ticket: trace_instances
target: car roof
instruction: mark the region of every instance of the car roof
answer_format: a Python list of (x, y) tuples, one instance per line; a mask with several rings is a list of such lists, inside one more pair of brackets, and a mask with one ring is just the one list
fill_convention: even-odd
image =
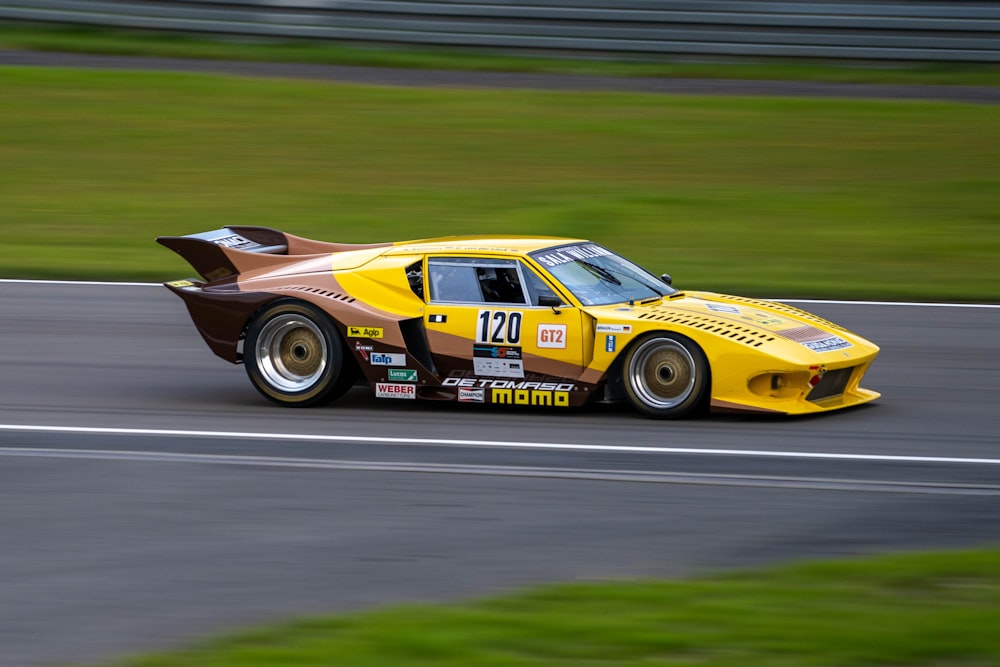
[(513, 236), (484, 235), (482, 236), (452, 236), (401, 242), (386, 251), (385, 255), (428, 254), (448, 254), (503, 255), (520, 256), (531, 252), (572, 243), (587, 242), (582, 239), (560, 237), (538, 236), (525, 237)]

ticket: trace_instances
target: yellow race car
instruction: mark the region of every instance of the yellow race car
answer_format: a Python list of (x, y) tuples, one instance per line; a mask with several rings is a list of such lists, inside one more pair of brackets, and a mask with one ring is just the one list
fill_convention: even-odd
[(641, 414), (658, 418), (681, 417), (704, 410), (797, 414), (827, 411), (869, 402), (880, 395), (858, 385), (879, 351), (876, 345), (828, 321), (787, 305), (741, 297), (673, 289), (669, 276), (657, 277), (600, 245), (585, 240), (548, 237), (457, 237), (362, 245), (315, 241), (268, 228), (236, 226), (182, 237), (161, 237), (156, 240), (184, 257), (202, 277), (164, 283), (185, 302), (197, 329), (215, 354), (233, 363), (243, 363), (253, 385), (268, 399), (286, 406), (310, 406), (334, 400), (358, 381), (367, 381), (376, 398), (562, 407), (628, 400)]

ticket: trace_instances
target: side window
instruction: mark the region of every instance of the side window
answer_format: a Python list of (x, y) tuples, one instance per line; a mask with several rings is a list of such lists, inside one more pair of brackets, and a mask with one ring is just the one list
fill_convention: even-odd
[(522, 274), (524, 275), (530, 304), (535, 306), (539, 305), (539, 298), (542, 296), (550, 296), (560, 298), (532, 269), (525, 264), (521, 263)]
[(461, 258), (430, 258), (428, 262), (428, 269), (432, 302), (482, 303), (484, 301), (476, 274), (476, 268), (469, 260)]
[(528, 303), (520, 272), (519, 263), (515, 260), (489, 258), (433, 257), (428, 260), (428, 269), (432, 302), (459, 303), (489, 303), (522, 305)]
[(526, 304), (525, 297), (516, 265), (497, 265), (491, 262), (488, 266), (476, 266), (476, 276), (485, 300), (487, 303)]
[(422, 264), (422, 259), (406, 267), (406, 274), (409, 285), (415, 295), (422, 299), (424, 298), (424, 286)]

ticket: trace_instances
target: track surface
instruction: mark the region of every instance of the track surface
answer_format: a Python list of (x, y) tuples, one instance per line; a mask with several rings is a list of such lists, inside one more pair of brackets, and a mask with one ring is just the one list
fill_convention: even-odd
[[(356, 389), (330, 409), (290, 410), (270, 406), (252, 390), (242, 370), (213, 357), (198, 338), (179, 300), (158, 287), (0, 282), (0, 536), (0, 666), (100, 660), (131, 651), (161, 648), (224, 629), (309, 612), (351, 610), (389, 603), (482, 595), (544, 581), (680, 575), (804, 557), (836, 557), (896, 549), (980, 544), (1000, 539), (1000, 342), (1000, 309), (826, 304), (805, 306), (876, 340), (884, 350), (865, 383), (885, 394), (875, 405), (809, 419), (711, 418), (674, 424), (643, 420), (624, 407), (585, 411), (522, 411), (378, 401)], [(257, 436), (217, 436), (221, 430)]]

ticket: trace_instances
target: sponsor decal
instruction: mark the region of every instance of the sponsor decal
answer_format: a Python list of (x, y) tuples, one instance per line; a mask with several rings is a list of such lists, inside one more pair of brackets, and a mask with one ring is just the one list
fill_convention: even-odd
[(167, 283), (170, 286), (181, 288), (186, 287), (193, 287), (194, 283), (189, 280), (174, 280), (176, 281), (171, 281)]
[(837, 336), (833, 336), (819, 341), (809, 341), (800, 343), (813, 351), (818, 352), (825, 352), (838, 350), (850, 347), (853, 347), (851, 343)]
[(371, 352), (373, 350), (373, 346), (369, 345), (364, 345), (358, 340), (355, 345), (356, 351), (361, 355), (364, 360), (368, 361), (369, 357), (368, 352)]
[(403, 382), (418, 382), (418, 374), (416, 370), (410, 369), (400, 369), (390, 368), (388, 371), (388, 378), (390, 381)]
[(213, 240), (213, 243), (217, 245), (229, 248), (243, 250), (248, 250), (261, 247), (260, 244), (245, 238), (236, 234), (224, 237)]
[(725, 304), (720, 304), (710, 303), (706, 304), (706, 308), (711, 311), (720, 312), (739, 315), (741, 313), (740, 309), (734, 306), (729, 305)]
[(539, 262), (549, 267), (553, 267), (579, 260), (585, 260), (603, 256), (612, 256), (611, 252), (595, 244), (584, 244), (568, 247), (564, 247), (554, 251), (548, 252), (534, 256)]
[(599, 324), (596, 325), (596, 332), (601, 333), (632, 334), (632, 325), (612, 324)]
[(489, 358), (512, 359), (521, 359), (521, 349), (517, 347), (501, 346), (473, 345), (473, 357)]
[(522, 389), (554, 392), (570, 392), (576, 390), (576, 385), (572, 383), (557, 382), (527, 381), (515, 382), (511, 380), (490, 379), (452, 375), (443, 381), (441, 386), (467, 388), (510, 389)]
[(406, 355), (401, 353), (378, 353), (374, 352), (370, 354), (370, 362), (372, 365), (389, 366), (406, 366)]
[(384, 330), (380, 327), (348, 326), (347, 329), (349, 337), (362, 338), (369, 338), (382, 339)]
[(408, 399), (415, 399), (416, 395), (416, 389), (415, 385), (410, 384), (376, 383), (376, 398), (383, 398)]
[(428, 321), (431, 323), (447, 323), (447, 315), (441, 314), (430, 314), (428, 317)]
[(569, 392), (565, 391), (542, 390), (536, 389), (519, 389), (504, 388), (500, 389), (491, 389), (491, 403), (497, 404), (555, 406), (565, 407), (569, 405)]
[(606, 334), (605, 347), (606, 352), (612, 353), (616, 351), (616, 336), (611, 334), (607, 335)]
[(521, 349), (516, 347), (502, 346), (477, 345), (473, 346), (473, 367), (476, 375), (491, 377), (500, 377), (523, 378), (524, 374)]
[(460, 402), (468, 402), (485, 403), (485, 389), (481, 388), (469, 388), (459, 387), (457, 399)]
[(482, 343), (518, 345), (520, 341), (523, 313), (516, 311), (488, 310), (479, 310), (476, 342)]
[(542, 348), (555, 348), (566, 349), (567, 326), (563, 324), (539, 324), (537, 331), (537, 347)]
[(523, 362), (519, 359), (491, 358), (474, 357), (473, 362), (473, 368), (476, 375), (491, 377), (499, 377), (524, 378)]

